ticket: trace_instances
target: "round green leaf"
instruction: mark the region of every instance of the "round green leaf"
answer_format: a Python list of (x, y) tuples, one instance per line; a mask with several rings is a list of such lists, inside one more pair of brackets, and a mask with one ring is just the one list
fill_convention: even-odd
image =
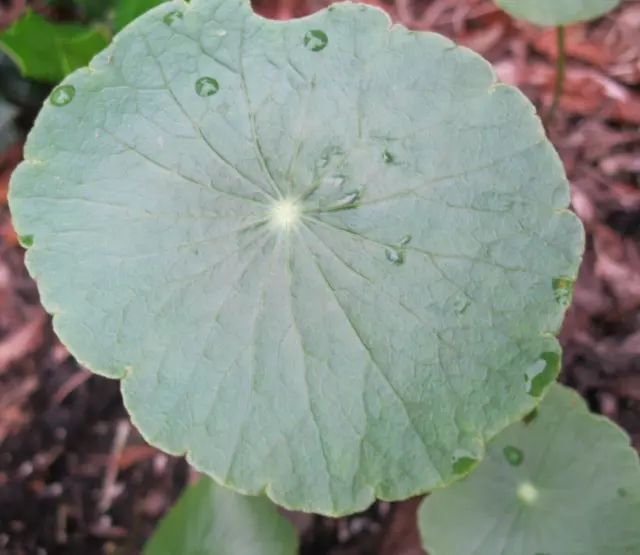
[(33, 239), (27, 260), (59, 335), (79, 359), (99, 374), (121, 379), (125, 403), (146, 439), (172, 453), (186, 453), (191, 463), (225, 485), (244, 492), (265, 492), (283, 506), (336, 515), (361, 510), (375, 499), (401, 499), (455, 481), (483, 457), (485, 440), (531, 409), (558, 372), (559, 348), (555, 338), (578, 266), (584, 232), (568, 209), (569, 189), (562, 167), (531, 105), (517, 89), (497, 83), (488, 62), (440, 36), (392, 26), (382, 10), (342, 3), (301, 20), (275, 23), (254, 15), (246, 1), (193, 0), (190, 4), (167, 3), (147, 13), (118, 35), (112, 46), (56, 89), (40, 116), (26, 146), (26, 161), (13, 175), (10, 203), (19, 235)]
[(564, 25), (597, 18), (614, 9), (620, 4), (621, 0), (495, 0), (497, 5), (515, 18), (527, 20), (540, 25)]
[(242, 496), (219, 486), (207, 478), (202, 478), (195, 484), (187, 488), (178, 501), (169, 511), (145, 546), (142, 555), (296, 555), (298, 551), (298, 539), (291, 523), (277, 512), (276, 507), (265, 498)]
[(446, 489), (435, 492), (423, 501), (419, 514), (419, 522), (424, 545), (430, 555), (625, 555), (640, 553), (640, 467), (637, 454), (630, 446), (628, 436), (609, 420), (590, 414), (583, 400), (571, 390), (557, 384), (549, 392), (534, 415), (510, 427), (489, 444), (486, 459), (464, 480)]

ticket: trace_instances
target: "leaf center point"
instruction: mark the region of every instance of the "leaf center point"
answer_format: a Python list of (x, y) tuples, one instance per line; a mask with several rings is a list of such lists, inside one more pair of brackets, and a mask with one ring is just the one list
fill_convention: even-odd
[(518, 498), (523, 502), (528, 505), (533, 505), (537, 500), (539, 496), (539, 490), (530, 482), (527, 481), (522, 483), (518, 486), (517, 493)]
[(283, 229), (287, 229), (293, 226), (300, 219), (301, 213), (301, 209), (299, 204), (295, 200), (285, 198), (276, 202), (273, 206), (271, 213), (271, 218), (274, 225), (278, 228)]

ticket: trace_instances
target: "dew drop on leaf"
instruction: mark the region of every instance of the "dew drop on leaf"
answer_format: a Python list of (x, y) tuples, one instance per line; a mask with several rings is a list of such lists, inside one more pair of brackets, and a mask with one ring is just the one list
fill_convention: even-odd
[(626, 488), (621, 487), (617, 489), (617, 493), (618, 497), (623, 498), (627, 497), (628, 496), (628, 492)]
[(545, 389), (556, 377), (558, 373), (560, 365), (560, 358), (558, 354), (553, 352), (544, 352), (536, 362), (528, 368), (525, 377), (528, 394), (539, 399)]
[(457, 475), (463, 475), (469, 473), (472, 468), (477, 465), (478, 462), (479, 461), (471, 457), (459, 457), (454, 460), (453, 467), (453, 473)]
[(411, 241), (412, 237), (411, 235), (406, 235), (401, 239), (399, 243), (401, 246), (405, 246), (406, 245)]
[(334, 188), (338, 188), (342, 186), (346, 181), (346, 177), (342, 175), (333, 175), (325, 178), (324, 183), (330, 187)]
[(359, 191), (351, 191), (344, 196), (338, 200), (335, 206), (336, 209), (355, 208), (360, 198), (361, 194)]
[(385, 256), (388, 261), (394, 263), (392, 264), (400, 265), (404, 263), (404, 253), (397, 249), (387, 248), (385, 251)]
[(385, 149), (382, 156), (384, 162), (388, 164), (392, 164), (395, 160), (395, 157), (386, 149)]
[(169, 26), (175, 22), (175, 21), (183, 19), (183, 13), (177, 10), (173, 10), (173, 11), (167, 13), (163, 18), (163, 23)]
[(64, 85), (56, 88), (51, 94), (50, 99), (51, 103), (55, 106), (61, 107), (66, 105), (70, 103), (73, 99), (75, 95), (75, 88), (71, 85)]
[(304, 37), (303, 43), (306, 48), (314, 52), (318, 52), (322, 50), (327, 46), (328, 42), (328, 38), (325, 32), (319, 29), (314, 29), (307, 32)]
[(568, 307), (571, 301), (573, 292), (573, 280), (566, 278), (554, 278), (552, 281), (552, 285), (556, 301), (564, 308)]
[(327, 167), (333, 158), (337, 156), (343, 156), (344, 152), (341, 147), (336, 145), (332, 145), (325, 148), (322, 152), (319, 158), (315, 164), (317, 168), (323, 168)]
[(201, 77), (196, 81), (195, 88), (197, 94), (201, 97), (206, 97), (211, 96), (217, 93), (219, 89), (219, 85), (216, 79), (209, 77)]
[(503, 448), (503, 453), (507, 461), (513, 466), (517, 467), (521, 465), (524, 460), (524, 454), (522, 450), (514, 446), (508, 445)]
[(471, 304), (468, 298), (458, 298), (454, 301), (453, 305), (454, 311), (458, 314), (464, 314), (470, 305)]
[(524, 417), (522, 421), (525, 425), (529, 425), (530, 424), (537, 418), (538, 414), (538, 410), (539, 409), (535, 408)]
[(34, 239), (33, 235), (20, 235), (22, 236), (18, 236), (18, 240), (21, 245), (26, 248), (33, 246), (34, 240)]

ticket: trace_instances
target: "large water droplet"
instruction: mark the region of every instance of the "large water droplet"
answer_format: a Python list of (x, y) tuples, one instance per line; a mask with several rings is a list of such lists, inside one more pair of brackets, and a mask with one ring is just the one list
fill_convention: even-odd
[(328, 38), (325, 32), (319, 29), (314, 29), (307, 32), (304, 37), (303, 43), (306, 48), (314, 52), (318, 52), (322, 50), (327, 46), (328, 42)]
[(211, 96), (217, 93), (219, 89), (219, 85), (216, 79), (209, 77), (201, 77), (196, 81), (195, 88), (197, 94), (201, 97), (206, 97)]
[(356, 207), (361, 195), (360, 191), (351, 191), (338, 200), (334, 207), (339, 208), (354, 208)]
[(385, 256), (388, 261), (394, 263), (392, 264), (400, 265), (404, 263), (404, 254), (401, 250), (393, 248), (386, 248), (385, 251)]
[(66, 105), (70, 103), (73, 99), (75, 95), (75, 87), (71, 85), (63, 85), (54, 89), (50, 96), (50, 101), (54, 106), (61, 107)]
[(170, 26), (172, 24), (176, 21), (179, 20), (183, 19), (183, 15), (182, 11), (175, 10), (168, 12), (163, 18), (163, 23)]
[(527, 393), (534, 397), (539, 398), (550, 383), (555, 380), (560, 368), (560, 358), (558, 354), (553, 352), (545, 352), (541, 354), (540, 359), (528, 368), (525, 374)]
[(457, 475), (466, 475), (477, 465), (479, 461), (471, 457), (463, 456), (454, 459), (453, 468), (453, 473)]
[(508, 445), (503, 448), (503, 453), (507, 461), (513, 466), (518, 467), (523, 463), (524, 459), (524, 454), (522, 450), (512, 445)]
[(32, 246), (33, 246), (34, 240), (34, 236), (32, 235), (21, 235), (17, 237), (19, 242), (24, 248), (28, 248)]
[(552, 281), (552, 285), (556, 301), (565, 309), (568, 307), (571, 302), (573, 291), (573, 280), (566, 278), (554, 278)]

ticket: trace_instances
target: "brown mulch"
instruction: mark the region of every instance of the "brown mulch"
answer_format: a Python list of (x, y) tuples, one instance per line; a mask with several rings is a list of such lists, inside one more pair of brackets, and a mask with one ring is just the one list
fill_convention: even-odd
[[(130, 424), (122, 405), (117, 383), (90, 374), (73, 360), (51, 331), (50, 320), (39, 305), (36, 286), (27, 274), (6, 205), (7, 180), (21, 155), (20, 143), (0, 153), (0, 555), (69, 555), (134, 554), (191, 476), (186, 463), (147, 446)], [(640, 448), (640, 45), (640, 1), (627, 1), (615, 12), (593, 23), (573, 26), (567, 30), (568, 63), (565, 93), (547, 133), (562, 156), (572, 187), (572, 207), (587, 227), (587, 246), (573, 301), (560, 335), (564, 350), (562, 380), (577, 389), (595, 410), (617, 421), (630, 435), (636, 448)], [(369, 0), (389, 11), (394, 19), (412, 28), (437, 31), (481, 53), (494, 64), (500, 79), (519, 86), (545, 115), (551, 105), (556, 54), (554, 31), (512, 21), (488, 0)], [(336, 520), (301, 514), (291, 515), (302, 535), (304, 555), (421, 555), (415, 521), (418, 499), (396, 504), (378, 503), (363, 514)], [(324, 7), (324, 0), (255, 0), (262, 14), (281, 19), (303, 15)], [(0, 22), (6, 24), (24, 2), (0, 2)]]

